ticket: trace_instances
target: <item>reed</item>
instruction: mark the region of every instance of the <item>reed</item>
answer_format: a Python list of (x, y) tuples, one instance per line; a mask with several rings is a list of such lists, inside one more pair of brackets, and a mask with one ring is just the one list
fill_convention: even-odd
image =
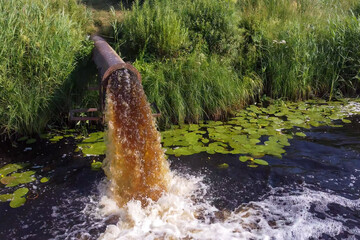
[(359, 90), (359, 75), (360, 51), (356, 47), (360, 42), (360, 25), (359, 19), (354, 13), (359, 5), (354, 1), (312, 1), (304, 0), (298, 1), (284, 0), (280, 1), (270, 0), (259, 0), (257, 1), (245, 1), (239, 2), (242, 15), (241, 25), (244, 25), (251, 34), (252, 46), (257, 49), (257, 73), (261, 74), (267, 94), (275, 98), (283, 97), (295, 100), (317, 96), (329, 99), (346, 95), (355, 95)]
[(239, 77), (232, 68), (229, 62), (225, 61), (216, 55), (207, 56), (196, 51), (191, 54), (163, 62), (156, 61), (148, 62), (141, 60), (136, 61), (135, 65), (139, 70), (143, 76), (143, 85), (149, 101), (156, 103), (162, 114), (159, 120), (160, 127), (168, 126), (172, 123), (197, 122), (202, 119), (224, 119), (229, 111), (240, 108), (256, 96), (262, 88), (262, 84), (261, 80), (255, 76), (251, 77), (249, 76)]
[(49, 108), (55, 93), (59, 90), (75, 68), (77, 60), (84, 51), (84, 29), (89, 19), (83, 8), (74, 0), (0, 0), (0, 27), (1, 31), (0, 38), (1, 43), (0, 50), (0, 130), (8, 133), (15, 132), (23, 134), (40, 133), (53, 116), (53, 111)]

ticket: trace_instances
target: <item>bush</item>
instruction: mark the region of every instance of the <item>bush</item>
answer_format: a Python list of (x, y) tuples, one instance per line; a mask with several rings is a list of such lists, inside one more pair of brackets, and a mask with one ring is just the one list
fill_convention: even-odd
[(223, 55), (226, 55), (234, 51), (236, 52), (241, 42), (242, 38), (241, 30), (238, 26), (239, 22), (239, 18), (234, 3), (230, 1), (208, 0), (198, 0), (194, 1), (185, 1), (185, 3), (181, 3), (183, 7), (179, 7), (181, 16), (184, 19), (185, 25), (189, 30), (189, 36), (196, 45), (201, 38), (206, 44), (208, 50), (211, 54), (215, 53)]
[(25, 134), (40, 133), (52, 116), (49, 107), (55, 94), (74, 69), (79, 52), (83, 50), (84, 30), (88, 20), (83, 8), (79, 6), (75, 0), (0, 0), (0, 28), (2, 32), (0, 36), (0, 85), (0, 128), (7, 133), (16, 132)]

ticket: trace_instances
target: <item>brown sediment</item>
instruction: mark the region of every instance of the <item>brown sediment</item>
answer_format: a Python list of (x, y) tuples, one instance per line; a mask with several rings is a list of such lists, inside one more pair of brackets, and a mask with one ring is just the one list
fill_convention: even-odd
[(156, 128), (150, 107), (140, 82), (125, 69), (115, 71), (110, 75), (107, 89), (106, 110), (106, 120), (108, 124), (107, 143), (107, 153), (104, 162), (104, 170), (110, 181), (110, 189), (114, 199), (115, 199), (120, 207), (132, 199), (140, 200), (145, 206), (148, 198), (156, 201), (167, 188), (167, 184), (169, 175), (169, 166), (164, 156), (164, 152), (161, 147), (160, 139), (160, 135)]

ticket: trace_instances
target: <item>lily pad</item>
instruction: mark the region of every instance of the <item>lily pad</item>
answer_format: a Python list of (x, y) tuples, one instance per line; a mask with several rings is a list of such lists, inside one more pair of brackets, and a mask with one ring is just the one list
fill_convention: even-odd
[(267, 161), (260, 159), (254, 159), (253, 162), (260, 165), (269, 165)]
[(16, 186), (20, 184), (23, 184), (35, 181), (36, 179), (36, 178), (31, 176), (35, 174), (35, 172), (33, 171), (28, 171), (20, 173), (15, 173), (11, 174), (11, 176), (7, 178), (7, 183), (6, 187), (12, 187)]
[(21, 197), (25, 195), (29, 192), (29, 189), (27, 188), (20, 188), (18, 189), (13, 193), (14, 197)]
[[(342, 109), (348, 101), (330, 102), (326, 103), (320, 100), (317, 102), (312, 100), (305, 102), (297, 102), (275, 101), (275, 104), (265, 107), (259, 107), (255, 105), (248, 106), (246, 110), (242, 110), (235, 114), (235, 117), (230, 119), (227, 123), (211, 121), (204, 122), (198, 125), (197, 124), (176, 126), (169, 130), (162, 132), (162, 142), (164, 147), (167, 148), (166, 154), (179, 156), (184, 155), (189, 155), (201, 152), (206, 152), (210, 154), (220, 153), (225, 154), (239, 154), (250, 155), (254, 158), (258, 159), (265, 155), (271, 155), (280, 158), (286, 152), (285, 147), (290, 145), (290, 140), (293, 134), (298, 136), (305, 137), (305, 133), (294, 131), (294, 127), (298, 127), (308, 129), (312, 127), (326, 126), (337, 127), (341, 127), (341, 125), (336, 125), (332, 121), (341, 119), (345, 124), (350, 120), (344, 119), (347, 115)], [(243, 156), (240, 160), (248, 161)], [(269, 140), (263, 142), (268, 136)]]
[(10, 207), (15, 208), (19, 207), (25, 204), (26, 200), (26, 198), (24, 197), (29, 191), (29, 189), (27, 188), (19, 188), (12, 194), (12, 198), (10, 203)]
[(240, 156), (239, 159), (241, 162), (245, 162), (253, 158), (250, 157), (248, 156)]
[(45, 183), (49, 181), (49, 178), (45, 177), (41, 178), (40, 181), (41, 183)]
[(97, 171), (95, 170), (100, 170), (102, 166), (102, 162), (97, 161), (93, 161), (91, 164), (91, 169)]
[(105, 154), (106, 150), (106, 145), (104, 141), (104, 137), (105, 133), (103, 132), (96, 132), (89, 134), (89, 137), (84, 139), (83, 141), (77, 144), (78, 148), (83, 152), (84, 156), (94, 156), (101, 155)]
[(26, 201), (26, 198), (24, 197), (15, 197), (11, 200), (10, 205), (11, 208), (16, 208), (20, 207), (24, 205)]
[(219, 163), (218, 168), (222, 169), (225, 169), (229, 167), (229, 164), (225, 163), (221, 164), (220, 165)]
[(306, 134), (302, 132), (296, 132), (295, 135), (302, 137), (306, 137)]
[(1, 195), (0, 196), (0, 202), (4, 202), (9, 201), (13, 198), (13, 194), (3, 194)]
[(25, 167), (27, 165), (25, 164), (22, 163), (18, 164), (8, 164), (4, 166), (1, 168), (0, 169), (0, 176), (4, 177), (4, 176), (8, 175), (8, 174), (16, 171)]
[(59, 136), (55, 136), (52, 138), (48, 140), (52, 142), (54, 143), (59, 141), (65, 137), (61, 136), (57, 135)]

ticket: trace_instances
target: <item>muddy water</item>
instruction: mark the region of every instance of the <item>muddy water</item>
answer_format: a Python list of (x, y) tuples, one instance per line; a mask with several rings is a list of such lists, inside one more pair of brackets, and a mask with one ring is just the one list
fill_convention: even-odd
[(119, 206), (122, 206), (132, 199), (140, 200), (144, 206), (149, 198), (156, 201), (167, 188), (167, 184), (169, 180), (169, 167), (160, 143), (160, 133), (157, 131), (150, 107), (140, 82), (129, 74), (127, 70), (118, 70), (109, 77), (109, 86), (107, 90), (106, 116), (106, 120), (108, 124), (107, 151), (107, 156), (104, 162), (104, 170), (110, 181), (111, 198), (116, 199)]
[[(56, 143), (39, 142), (33, 145), (31, 150), (24, 151), (28, 146), (20, 143), (16, 149), (2, 142), (0, 154), (1, 165), (11, 162), (31, 162), (27, 169), (35, 170), (38, 176), (49, 176), (50, 182), (41, 184), (37, 181), (23, 185), (30, 189), (31, 196), (39, 195), (36, 199), (28, 199), (24, 206), (13, 209), (6, 203), (0, 203), (0, 239), (99, 239), (152, 239), (156, 238), (193, 239), (360, 239), (360, 116), (351, 116), (351, 123), (343, 124), (343, 127), (323, 127), (304, 129), (306, 137), (295, 137), (289, 140), (291, 146), (286, 146), (282, 159), (271, 156), (261, 157), (270, 164), (250, 169), (246, 163), (240, 162), (237, 154), (213, 154), (201, 153), (183, 157), (168, 156), (172, 175), (169, 181), (168, 192), (155, 201), (150, 200), (147, 206), (142, 207), (141, 201), (131, 201), (121, 208), (117, 207), (106, 191), (108, 184), (102, 171), (92, 171), (90, 165), (93, 159), (102, 160), (104, 156), (96, 157), (83, 157), (81, 152), (75, 152), (75, 139), (65, 138)], [(0, 194), (6, 193), (8, 189), (1, 185)], [(226, 163), (230, 166), (226, 168), (218, 167)]]

